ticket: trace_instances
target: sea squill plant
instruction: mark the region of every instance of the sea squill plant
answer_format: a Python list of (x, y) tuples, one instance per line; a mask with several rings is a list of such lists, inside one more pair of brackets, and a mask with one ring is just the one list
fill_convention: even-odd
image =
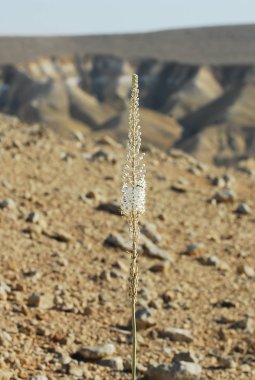
[(146, 188), (145, 173), (145, 165), (143, 161), (144, 154), (140, 152), (141, 144), (141, 134), (139, 120), (139, 100), (138, 77), (135, 73), (132, 77), (132, 88), (129, 115), (129, 125), (126, 160), (123, 168), (122, 183), (122, 196), (121, 207), (122, 215), (128, 220), (130, 235), (132, 244), (129, 279), (129, 296), (132, 307), (132, 380), (136, 380), (136, 350), (137, 346), (136, 329), (136, 319), (135, 315), (136, 309), (136, 303), (138, 283), (138, 261), (139, 223), (140, 215), (144, 213), (145, 209), (145, 192)]

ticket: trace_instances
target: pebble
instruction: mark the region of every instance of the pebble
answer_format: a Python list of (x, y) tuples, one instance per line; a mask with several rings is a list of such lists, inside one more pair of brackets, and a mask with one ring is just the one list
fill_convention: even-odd
[(165, 262), (160, 262), (153, 265), (149, 268), (150, 271), (154, 273), (164, 273), (168, 270), (170, 266), (170, 262), (168, 261), (163, 261)]
[(16, 203), (11, 198), (7, 198), (1, 201), (0, 202), (0, 209), (8, 208), (9, 209), (15, 209), (16, 207)]
[(241, 275), (243, 274), (247, 276), (249, 278), (253, 278), (255, 274), (254, 268), (242, 263), (243, 264), (239, 264), (237, 268), (237, 273)]
[(160, 365), (156, 367), (150, 367), (146, 374), (148, 380), (198, 380), (201, 378), (201, 374), (202, 370), (200, 365), (195, 363), (182, 361), (178, 362), (173, 362), (173, 364), (167, 365)]
[(102, 211), (104, 211), (114, 215), (121, 215), (120, 205), (116, 202), (109, 202), (105, 203), (101, 202), (97, 207), (97, 210)]
[(100, 345), (90, 346), (83, 346), (79, 348), (76, 354), (86, 360), (97, 360), (102, 359), (106, 357), (111, 356), (115, 353), (116, 350), (114, 345), (112, 344), (98, 344)]
[(29, 380), (48, 380), (48, 377), (44, 375), (36, 375), (29, 377)]
[(251, 214), (251, 210), (250, 206), (245, 203), (240, 203), (237, 207), (235, 211), (236, 211), (237, 214), (242, 215), (247, 215)]
[(70, 362), (68, 365), (68, 371), (67, 369), (68, 374), (78, 378), (82, 378), (83, 377), (83, 373), (84, 371), (82, 367), (77, 364), (73, 362)]
[(113, 247), (115, 248), (119, 248), (125, 251), (129, 251), (131, 249), (131, 245), (130, 241), (124, 238), (124, 237), (117, 233), (112, 234), (112, 233), (108, 235), (104, 242), (104, 245)]
[(191, 243), (187, 245), (185, 253), (190, 256), (197, 256), (201, 254), (203, 249), (204, 249), (204, 245), (201, 243)]
[(110, 359), (104, 359), (98, 362), (101, 365), (106, 366), (118, 371), (123, 371), (124, 369), (123, 359), (120, 357), (114, 357)]
[(32, 293), (29, 297), (27, 303), (28, 306), (31, 307), (38, 307), (40, 303), (40, 294), (36, 293)]
[(233, 203), (236, 198), (236, 195), (234, 191), (228, 190), (224, 190), (219, 192), (216, 192), (212, 199), (215, 199), (217, 203)]
[(154, 243), (157, 244), (161, 242), (161, 237), (157, 231), (157, 228), (155, 224), (153, 223), (146, 223), (142, 225), (141, 229), (141, 233), (145, 235), (148, 238)]
[(193, 339), (192, 334), (190, 330), (177, 328), (170, 327), (159, 331), (161, 332), (160, 333), (160, 337), (164, 338), (168, 338), (173, 341), (181, 342), (185, 342), (189, 343), (193, 341)]
[(40, 220), (41, 219), (41, 215), (37, 212), (32, 212), (28, 215), (27, 220), (28, 222), (33, 223), (38, 223)]
[(8, 370), (2, 369), (0, 369), (0, 380), (9, 380), (13, 377), (13, 373)]
[(174, 182), (171, 186), (171, 190), (172, 190), (178, 193), (186, 193), (188, 189), (188, 184), (189, 184), (187, 180), (183, 179), (179, 179), (178, 181)]
[(153, 258), (157, 258), (162, 260), (166, 260), (170, 262), (173, 262), (173, 259), (169, 252), (165, 250), (160, 248), (156, 245), (144, 235), (141, 235), (141, 244), (143, 253), (148, 256)]
[(217, 358), (218, 362), (218, 364), (221, 368), (226, 369), (234, 368), (238, 365), (237, 364), (233, 359), (234, 358), (223, 356), (221, 356)]
[[(150, 310), (147, 308), (141, 308), (136, 311), (136, 320), (137, 330), (139, 331), (144, 330), (156, 325), (155, 321)], [(131, 319), (130, 319), (128, 324), (130, 328), (131, 326)]]
[(196, 363), (198, 362), (198, 359), (192, 350), (189, 351), (176, 353), (174, 356), (172, 361), (175, 362), (180, 362), (180, 361)]

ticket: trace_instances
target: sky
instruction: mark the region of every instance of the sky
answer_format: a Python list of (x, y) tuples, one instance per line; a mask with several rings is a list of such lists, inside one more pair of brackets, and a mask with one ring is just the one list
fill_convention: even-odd
[(127, 33), (150, 31), (187, 27), (238, 24), (248, 24), (255, 23), (255, 0), (127, 0), (11, 0), (0, 0), (0, 35), (65, 35)]

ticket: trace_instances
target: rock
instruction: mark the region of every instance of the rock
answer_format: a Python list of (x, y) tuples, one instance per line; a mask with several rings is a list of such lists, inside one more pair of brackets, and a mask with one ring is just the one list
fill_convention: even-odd
[[(126, 357), (125, 359), (124, 357), (123, 363), (124, 371), (128, 372), (132, 372), (131, 357)], [(147, 368), (139, 362), (137, 364), (137, 371), (143, 374), (144, 373), (146, 372)]]
[(100, 203), (97, 208), (97, 210), (102, 211), (108, 212), (108, 213), (116, 215), (121, 215), (121, 212), (119, 204), (116, 202), (109, 202), (105, 203)]
[(44, 375), (36, 375), (29, 377), (29, 380), (48, 380), (48, 377)]
[(149, 268), (150, 271), (154, 273), (162, 273), (166, 272), (169, 268), (170, 266), (170, 262), (168, 261), (163, 261), (165, 262), (160, 262), (153, 265)]
[(218, 359), (218, 363), (219, 367), (224, 368), (222, 369), (227, 369), (234, 368), (238, 365), (237, 364), (231, 357), (220, 356), (216, 359)]
[(102, 359), (106, 357), (111, 356), (114, 354), (115, 350), (115, 346), (112, 344), (98, 344), (100, 345), (90, 346), (83, 346), (79, 348), (76, 354), (85, 360), (97, 360)]
[(211, 266), (212, 266), (216, 267), (219, 271), (224, 272), (226, 272), (230, 270), (230, 266), (226, 262), (222, 261), (216, 256), (212, 255), (213, 256), (203, 257), (199, 257), (198, 260), (202, 265)]
[(253, 320), (249, 317), (242, 319), (237, 321), (232, 324), (231, 324), (230, 328), (235, 329), (245, 330), (243, 331), (252, 334), (254, 333), (254, 327)]
[(28, 215), (27, 220), (28, 222), (33, 223), (38, 223), (40, 220), (41, 219), (41, 215), (37, 212), (32, 212)]
[(225, 179), (221, 177), (210, 176), (212, 177), (209, 177), (209, 179), (212, 185), (215, 186), (219, 187), (220, 188), (224, 188), (226, 185)]
[(53, 239), (60, 242), (68, 243), (74, 240), (71, 234), (65, 231), (61, 230), (57, 231), (55, 231), (51, 233), (45, 232), (44, 233), (44, 234), (52, 239)]
[(16, 207), (16, 203), (11, 198), (7, 198), (1, 201), (0, 202), (0, 209), (8, 208), (9, 209), (15, 209)]
[(36, 293), (32, 293), (29, 297), (27, 303), (28, 306), (31, 307), (38, 307), (40, 303), (40, 294)]
[(91, 159), (94, 161), (106, 161), (110, 162), (114, 164), (116, 161), (116, 160), (112, 152), (109, 152), (105, 150), (101, 149), (98, 149), (91, 157)]
[(143, 234), (154, 243), (157, 244), (161, 242), (161, 236), (158, 234), (156, 225), (152, 223), (146, 223), (142, 225), (141, 229), (141, 233)]
[(13, 376), (14, 375), (13, 372), (9, 371), (10, 370), (0, 369), (0, 380), (10, 380)]
[(203, 258), (204, 257), (199, 258), (199, 261), (204, 265), (213, 266), (218, 267), (220, 264), (220, 259), (216, 256), (210, 256)]
[(99, 361), (98, 363), (101, 365), (106, 366), (118, 371), (122, 371), (124, 370), (123, 359), (120, 357), (114, 357), (110, 359), (104, 359)]
[(188, 189), (188, 186), (189, 182), (187, 180), (183, 179), (179, 179), (178, 181), (174, 182), (171, 186), (171, 190), (172, 190), (178, 193), (186, 193)]
[(196, 363), (198, 362), (198, 359), (193, 352), (194, 351), (185, 351), (187, 352), (183, 352), (177, 353), (175, 354), (172, 361), (175, 362), (182, 362), (180, 361)]
[(169, 253), (165, 250), (160, 248), (157, 246), (150, 240), (145, 236), (143, 235), (141, 235), (141, 244), (143, 253), (149, 256), (149, 257), (156, 258), (163, 260), (166, 260), (172, 263), (173, 259)]
[(237, 214), (242, 215), (247, 215), (251, 214), (251, 208), (245, 203), (240, 203), (237, 207), (235, 211)]
[(12, 338), (10, 334), (9, 334), (5, 331), (1, 330), (0, 333), (0, 346), (5, 346), (12, 341)]
[(104, 245), (109, 246), (116, 248), (119, 248), (125, 251), (129, 251), (131, 249), (131, 245), (130, 241), (124, 238), (124, 237), (117, 233), (113, 233), (115, 234), (109, 234), (107, 238), (105, 239), (104, 244)]
[(237, 269), (237, 273), (241, 275), (243, 274), (247, 276), (249, 278), (253, 278), (255, 274), (254, 270), (255, 269), (251, 267), (242, 263), (243, 264), (238, 265)]
[[(152, 317), (152, 314), (148, 308), (141, 308), (143, 309), (138, 309), (136, 312), (136, 320), (137, 330), (139, 331), (144, 330), (156, 325), (155, 321)], [(128, 324), (131, 329), (132, 322), (131, 324), (131, 319), (130, 319)]]
[(150, 367), (146, 374), (148, 380), (200, 380), (202, 370), (199, 364), (183, 361), (175, 362), (170, 365), (160, 365), (156, 367)]
[(70, 362), (68, 365), (68, 374), (74, 376), (76, 378), (82, 378), (83, 376), (83, 372), (84, 372), (82, 367), (77, 364), (73, 362)]
[(190, 256), (197, 256), (201, 254), (203, 249), (204, 249), (204, 245), (201, 243), (191, 243), (187, 245), (185, 253)]
[(189, 343), (193, 341), (192, 334), (190, 330), (177, 328), (170, 327), (160, 331), (160, 337), (164, 338), (168, 338), (173, 341), (184, 342), (185, 342)]
[(217, 192), (216, 192), (213, 198), (214, 199), (215, 199), (217, 203), (233, 203), (236, 198), (236, 195), (234, 191), (228, 190), (223, 190), (225, 191)]

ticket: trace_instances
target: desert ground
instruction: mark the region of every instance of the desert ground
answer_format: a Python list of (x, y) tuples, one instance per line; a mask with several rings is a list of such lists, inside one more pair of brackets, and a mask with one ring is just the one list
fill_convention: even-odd
[[(111, 137), (74, 132), (73, 139), (66, 139), (39, 124), (26, 125), (14, 117), (0, 115), (0, 240), (1, 244), (0, 305), (0, 379), (30, 379), (37, 380), (72, 379), (117, 380), (130, 378), (130, 360), (131, 346), (129, 321), (131, 314), (127, 291), (127, 281), (130, 257), (128, 227), (119, 212), (121, 170), (126, 150)], [(254, 323), (255, 279), (254, 235), (255, 219), (255, 189), (254, 160), (250, 159), (238, 168), (217, 168), (204, 163), (175, 148), (167, 153), (149, 144), (144, 144), (147, 170), (147, 199), (146, 212), (141, 220), (140, 275), (137, 308), (138, 338), (138, 374), (140, 379), (158, 380), (173, 379), (255, 380), (255, 336)], [(179, 373), (178, 365), (197, 370), (199, 374)], [(169, 363), (177, 363), (175, 374), (168, 374)]]

